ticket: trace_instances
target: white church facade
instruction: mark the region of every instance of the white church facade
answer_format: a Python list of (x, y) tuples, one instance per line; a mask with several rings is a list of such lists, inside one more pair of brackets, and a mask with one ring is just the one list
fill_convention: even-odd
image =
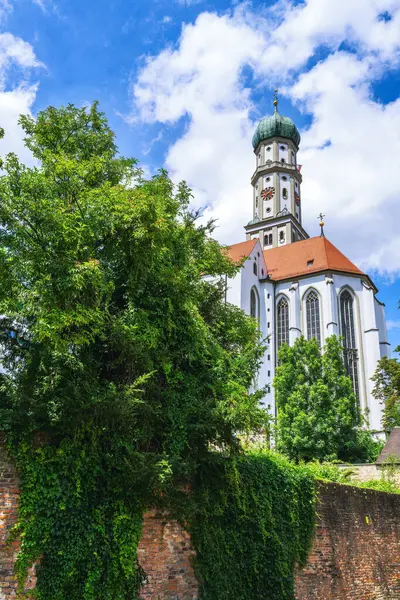
[(315, 336), (322, 347), (327, 337), (334, 334), (343, 336), (345, 365), (362, 410), (366, 417), (369, 430), (381, 431), (381, 406), (372, 396), (372, 377), (379, 359), (390, 354), (385, 322), (384, 306), (376, 297), (377, 289), (371, 279), (342, 254), (324, 235), (322, 222), (320, 236), (310, 238), (302, 226), (301, 184), (302, 177), (296, 160), (301, 136), (291, 119), (279, 115), (276, 98), (274, 114), (261, 120), (253, 137), (253, 146), (256, 158), (256, 168), (252, 177), (254, 217), (246, 227), (246, 241), (231, 246), (227, 252), (235, 262), (244, 261), (239, 273), (227, 282), (227, 300), (259, 319), (261, 334), (270, 341), (259, 374), (258, 387), (269, 386), (264, 402), (275, 413), (273, 382), (279, 347), (284, 343), (292, 345), (301, 334), (309, 339)]

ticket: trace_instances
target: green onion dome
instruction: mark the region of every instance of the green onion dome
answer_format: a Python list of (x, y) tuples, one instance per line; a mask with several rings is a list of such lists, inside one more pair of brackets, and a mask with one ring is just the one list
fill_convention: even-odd
[(300, 134), (292, 120), (279, 114), (276, 108), (274, 114), (271, 116), (265, 117), (259, 122), (252, 140), (253, 148), (255, 149), (261, 141), (266, 140), (272, 137), (277, 136), (291, 139), (298, 148), (301, 139)]

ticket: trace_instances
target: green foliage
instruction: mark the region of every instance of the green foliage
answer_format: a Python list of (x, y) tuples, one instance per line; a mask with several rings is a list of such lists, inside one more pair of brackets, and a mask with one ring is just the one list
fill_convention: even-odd
[(375, 373), (371, 380), (374, 382), (373, 396), (383, 405), (383, 412), (382, 425), (385, 430), (389, 432), (396, 426), (400, 426), (400, 364), (398, 359), (383, 357), (378, 363)]
[(353, 485), (353, 477), (356, 471), (350, 467), (343, 468), (339, 468), (337, 464), (328, 462), (310, 461), (310, 462), (302, 464), (303, 468), (312, 475), (315, 479), (320, 480), (333, 482)]
[(357, 483), (357, 487), (369, 489), (373, 489), (377, 491), (380, 491), (393, 494), (400, 494), (400, 489), (399, 485), (395, 482), (386, 480), (382, 478), (380, 479), (373, 479), (363, 482)]
[[(184, 183), (175, 187), (164, 171), (147, 181), (133, 160), (119, 157), (106, 119), (95, 104), (89, 109), (49, 107), (35, 118), (20, 117), (27, 147), (32, 151), (38, 166), (26, 168), (13, 153), (5, 157), (0, 183), (0, 332), (5, 372), (0, 374), (0, 419), (18, 463), (22, 479), (21, 516), (18, 530), (23, 540), (17, 566), (21, 581), (28, 566), (41, 557), (37, 587), (38, 600), (75, 600), (134, 599), (140, 578), (135, 559), (142, 507), (171, 497), (186, 484), (200, 460), (206, 460), (210, 447), (222, 447), (233, 452), (239, 447), (234, 433), (264, 427), (267, 418), (258, 401), (263, 392), (248, 393), (263, 352), (256, 321), (224, 301), (224, 275), (233, 276), (237, 269), (210, 235), (214, 225), (197, 226), (196, 216), (189, 211), (190, 191)], [(204, 280), (204, 272), (213, 276), (213, 284)], [(35, 432), (40, 432), (40, 443), (35, 446)]]
[(119, 437), (105, 433), (100, 436), (94, 427), (85, 432), (77, 433), (74, 439), (64, 438), (58, 447), (40, 444), (36, 447), (20, 441), (13, 453), (20, 471), (22, 491), (18, 523), (13, 536), (21, 535), (21, 547), (16, 564), (16, 572), (21, 589), (23, 589), (28, 568), (38, 560), (36, 596), (42, 600), (63, 600), (67, 598), (80, 598), (84, 600), (120, 600), (136, 598), (143, 579), (143, 573), (137, 562), (137, 546), (141, 536), (143, 507), (143, 500), (134, 487), (127, 496), (121, 467), (128, 454), (128, 450), (119, 445)]
[(316, 459), (322, 461), (338, 459), (350, 460), (357, 453), (357, 431), (362, 422), (358, 403), (353, 392), (351, 380), (345, 372), (340, 341), (336, 336), (330, 336), (327, 340), (323, 353), (315, 339), (307, 340), (303, 337), (297, 339), (292, 347), (285, 345), (279, 351), (280, 364), (277, 369), (274, 384), (278, 411), (277, 426), (277, 449), (296, 461)]
[(231, 459), (214, 455), (198, 471), (193, 494), (196, 505), (188, 520), (193, 543), (196, 550), (195, 569), (201, 583), (201, 600), (273, 600), (294, 600), (293, 582), (295, 565), (305, 563), (310, 547), (315, 518), (315, 490), (314, 477), (301, 467), (295, 466), (276, 454), (263, 452), (256, 452)]
[(380, 479), (372, 479), (362, 482), (357, 479), (357, 468), (351, 466), (339, 468), (336, 464), (332, 463), (309, 462), (303, 465), (303, 469), (310, 473), (315, 479), (320, 480), (339, 483), (367, 489), (373, 489), (390, 493), (400, 494), (400, 487), (397, 479), (399, 475), (399, 471), (397, 463), (389, 460), (382, 468)]

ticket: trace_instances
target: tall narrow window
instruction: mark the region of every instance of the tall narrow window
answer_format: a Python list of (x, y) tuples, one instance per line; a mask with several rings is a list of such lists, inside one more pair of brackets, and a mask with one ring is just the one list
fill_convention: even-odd
[(349, 291), (345, 290), (340, 297), (340, 313), (341, 335), (343, 336), (344, 356), (344, 361), (346, 370), (353, 383), (353, 390), (358, 398), (359, 393), (358, 370), (358, 353), (356, 343), (354, 320), (354, 300)]
[(257, 264), (255, 261), (253, 264), (253, 271), (254, 275), (257, 275), (258, 273)]
[(283, 199), (287, 199), (288, 197), (288, 193), (287, 188), (283, 188), (282, 193), (282, 195)]
[(259, 301), (257, 292), (254, 287), (253, 289), (252, 287), (250, 294), (250, 313), (253, 318), (259, 318)]
[(306, 301), (306, 309), (307, 331), (307, 338), (309, 339), (316, 338), (320, 346), (321, 344), (320, 314), (320, 304), (318, 295), (315, 291), (311, 291), (307, 296)]
[(277, 345), (278, 351), (283, 344), (289, 344), (289, 307), (287, 299), (284, 297), (279, 300), (277, 307)]

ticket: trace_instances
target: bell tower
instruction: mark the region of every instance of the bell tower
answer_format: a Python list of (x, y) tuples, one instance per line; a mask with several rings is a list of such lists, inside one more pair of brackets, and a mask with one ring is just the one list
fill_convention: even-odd
[(300, 172), (301, 168), (296, 161), (300, 142), (300, 135), (292, 119), (279, 114), (277, 92), (274, 93), (274, 112), (272, 116), (264, 117), (259, 123), (252, 140), (256, 161), (256, 168), (251, 180), (253, 188), (253, 218), (245, 227), (247, 239), (259, 238), (263, 249), (274, 248), (305, 239), (309, 237), (302, 226), (301, 201), (301, 187), (302, 177)]

